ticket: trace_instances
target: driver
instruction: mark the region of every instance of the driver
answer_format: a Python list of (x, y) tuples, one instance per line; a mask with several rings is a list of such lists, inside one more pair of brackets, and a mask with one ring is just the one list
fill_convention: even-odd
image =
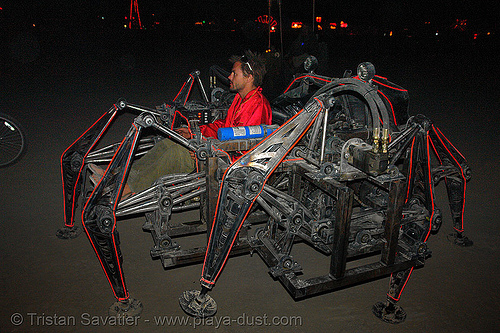
[(207, 137), (217, 138), (217, 129), (224, 127), (248, 126), (265, 124), (270, 125), (272, 120), (271, 115), (271, 108), (267, 99), (263, 96), (261, 87), (266, 70), (264, 63), (258, 56), (248, 50), (242, 57), (234, 56), (229, 60), (233, 63), (231, 74), (228, 77), (230, 81), (230, 91), (237, 93), (228, 111), (227, 116), (224, 120), (217, 120), (213, 123), (201, 127), (202, 134)]
[[(230, 82), (230, 91), (237, 92), (225, 118), (200, 127), (202, 134), (206, 137), (217, 138), (217, 132), (219, 128), (225, 127), (248, 126), (265, 124), (270, 126), (272, 118), (271, 108), (269, 102), (262, 93), (261, 87), (266, 70), (261, 56), (247, 50), (243, 56), (233, 56), (229, 59), (233, 63), (231, 73), (228, 78)], [(124, 189), (122, 197), (126, 197), (132, 193), (141, 191), (151, 186), (161, 176), (174, 173), (188, 173), (193, 171), (195, 167), (195, 162), (191, 151), (167, 138), (159, 142), (140, 159), (134, 162), (129, 173), (128, 181)], [(94, 174), (90, 176), (97, 182), (104, 172), (94, 165), (89, 165)], [(176, 132), (189, 139), (192, 135), (187, 127), (176, 128)]]

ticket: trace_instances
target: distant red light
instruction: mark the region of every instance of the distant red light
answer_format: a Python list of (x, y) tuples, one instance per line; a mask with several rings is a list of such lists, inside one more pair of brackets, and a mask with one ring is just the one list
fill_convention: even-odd
[(257, 18), (257, 21), (261, 23), (268, 24), (272, 27), (274, 27), (277, 25), (277, 21), (271, 16), (266, 15), (262, 15)]
[(139, 12), (138, 4), (138, 0), (131, 0), (130, 9), (129, 19), (128, 26), (130, 29), (135, 28), (142, 29), (142, 25)]
[(466, 19), (462, 20), (460, 19), (456, 19), (455, 24), (453, 27), (453, 29), (463, 31), (465, 31), (467, 25), (467, 21)]

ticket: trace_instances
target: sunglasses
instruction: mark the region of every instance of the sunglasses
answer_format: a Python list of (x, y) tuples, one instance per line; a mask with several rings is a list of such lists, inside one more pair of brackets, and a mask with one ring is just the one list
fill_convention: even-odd
[(248, 58), (244, 55), (240, 57), (240, 60), (243, 64), (247, 65), (251, 73), (252, 72), (253, 74), (253, 69), (250, 64)]

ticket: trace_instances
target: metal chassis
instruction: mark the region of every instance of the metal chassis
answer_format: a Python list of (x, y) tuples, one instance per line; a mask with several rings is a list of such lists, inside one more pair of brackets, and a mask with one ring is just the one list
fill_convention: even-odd
[[(277, 277), (294, 298), (300, 298), (330, 291), (382, 276), (388, 275), (393, 272), (403, 271), (413, 267), (419, 267), (424, 265), (424, 258), (404, 255), (406, 251), (398, 246), (399, 230), (401, 221), (402, 203), (404, 196), (404, 179), (400, 176), (385, 183), (389, 191), (389, 203), (387, 221), (384, 234), (384, 247), (375, 247), (369, 252), (362, 253), (380, 253), (380, 261), (346, 270), (347, 259), (361, 254), (352, 251), (349, 253), (347, 245), (352, 212), (353, 190), (332, 179), (317, 180), (307, 167), (302, 164), (294, 164), (295, 182), (301, 182), (305, 179), (324, 191), (334, 195), (337, 199), (337, 206), (334, 238), (331, 246), (331, 256), (329, 274), (304, 280), (300, 279), (292, 270)], [(254, 245), (257, 251), (269, 268), (274, 267), (279, 264), (275, 257), (267, 247), (262, 245), (258, 246)], [(292, 184), (291, 188), (298, 188)]]
[[(187, 313), (197, 316), (210, 316), (194, 303), (207, 301), (207, 291), (212, 288), (229, 255), (257, 251), (275, 278), (279, 279), (294, 298), (310, 296), (391, 274), (391, 285), (383, 311), (393, 314), (401, 310), (395, 306), (413, 268), (423, 266), (427, 253), (426, 242), (431, 232), (439, 229), (441, 222), (440, 212), (435, 205), (433, 188), (440, 180), (445, 179), (456, 232), (459, 237), (463, 231), (463, 212), (466, 180), (470, 179), (470, 171), (464, 158), (427, 118), (420, 115), (411, 119), (390, 144), (388, 138), (390, 130), (388, 113), (372, 86), (356, 79), (338, 79), (319, 91), (316, 98), (306, 105), (302, 111), (259, 144), (250, 140), (229, 142), (222, 144), (201, 140), (200, 135), (189, 141), (165, 126), (159, 111), (119, 101), (71, 146), (66, 150), (61, 159), (64, 189), (66, 223), (59, 235), (68, 238), (75, 237), (74, 216), (78, 198), (85, 190), (86, 164), (112, 156), (105, 174), (87, 199), (82, 214), (83, 225), (119, 302), (127, 303), (129, 297), (121, 267), (122, 260), (115, 218), (130, 213), (146, 213), (145, 229), (151, 232), (155, 243), (151, 255), (161, 258), (164, 268), (205, 261), (201, 280), (202, 290), (196, 297), (190, 296), (180, 304)], [(311, 218), (302, 210), (299, 223), (307, 232), (290, 232), (291, 224), (285, 223), (290, 238), (287, 243), (288, 251), (275, 252), (270, 245), (273, 240), (262, 233), (250, 238), (247, 226), (271, 218), (268, 228), (290, 209), (270, 199), (271, 194), (280, 192), (267, 182), (275, 172), (291, 172), (290, 200), (298, 200), (291, 205), (300, 206), (300, 184), (306, 181), (336, 199), (334, 222), (327, 233), (332, 239), (319, 246), (331, 256), (329, 274), (303, 280), (299, 278), (296, 264), (279, 267), (296, 240), (317, 244), (313, 239), (316, 235), (310, 226)], [(332, 95), (350, 89), (361, 91), (370, 109), (368, 133), (370, 153), (362, 150), (363, 158), (388, 158), (386, 171), (366, 169), (366, 163), (340, 159), (335, 165), (325, 160), (324, 149), (328, 112), (334, 103)], [(144, 127), (153, 127), (197, 154), (201, 171), (191, 175), (174, 175), (175, 182), (188, 176), (186, 185), (176, 187), (171, 178), (161, 178), (153, 187), (124, 200), (120, 200), (133, 155), (142, 153), (152, 146), (151, 142), (138, 140)], [(347, 185), (355, 179), (364, 179), (388, 192), (383, 236), (380, 242), (357, 251), (349, 249), (349, 236), (353, 212), (354, 190)], [(121, 144), (91, 153), (116, 114), (126, 108), (141, 112)], [(201, 225), (172, 227), (169, 219), (174, 206), (201, 195)], [(410, 212), (416, 205), (430, 213), (428, 225), (420, 217), (405, 225), (417, 225), (420, 231), (414, 240), (405, 236), (403, 228), (403, 208)], [(173, 237), (208, 231), (208, 247), (181, 250)], [(295, 153), (302, 161), (284, 161), (309, 129), (313, 133), (308, 152), (300, 157), (300, 150)], [(378, 262), (346, 270), (347, 259), (363, 254), (381, 255)], [(232, 165), (228, 160), (225, 152), (251, 149)], [(341, 153), (353, 152), (366, 143), (348, 139)], [(249, 214), (255, 201), (268, 214)], [(310, 154), (315, 145), (322, 147), (319, 157)], [(432, 153), (439, 159), (439, 167), (431, 167)], [(198, 208), (200, 204), (195, 202), (180, 209)], [(403, 160), (402, 170), (395, 168)], [(380, 319), (388, 321), (386, 314), (382, 314)]]

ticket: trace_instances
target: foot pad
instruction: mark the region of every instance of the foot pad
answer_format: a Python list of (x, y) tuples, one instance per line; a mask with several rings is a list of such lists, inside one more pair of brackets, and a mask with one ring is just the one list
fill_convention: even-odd
[(65, 226), (57, 230), (56, 235), (58, 238), (63, 239), (73, 239), (79, 236), (82, 230), (78, 227), (77, 226), (69, 227)]
[(135, 317), (139, 316), (142, 312), (143, 308), (141, 301), (131, 298), (124, 301), (118, 301), (113, 304), (109, 309), (109, 315), (112, 316), (131, 317)]
[(372, 307), (372, 311), (375, 316), (385, 322), (393, 324), (397, 324), (405, 321), (406, 317), (406, 313), (403, 308), (397, 305), (387, 305), (387, 303), (382, 302), (378, 302)]
[(448, 235), (448, 240), (454, 244), (455, 245), (462, 247), (468, 247), (473, 246), (474, 242), (467, 237), (462, 235), (458, 233), (456, 234), (453, 233)]
[(179, 299), (179, 303), (184, 312), (192, 316), (200, 318), (210, 317), (216, 314), (217, 309), (217, 305), (214, 299), (206, 294), (200, 297), (200, 291), (196, 290), (192, 290), (183, 292)]

